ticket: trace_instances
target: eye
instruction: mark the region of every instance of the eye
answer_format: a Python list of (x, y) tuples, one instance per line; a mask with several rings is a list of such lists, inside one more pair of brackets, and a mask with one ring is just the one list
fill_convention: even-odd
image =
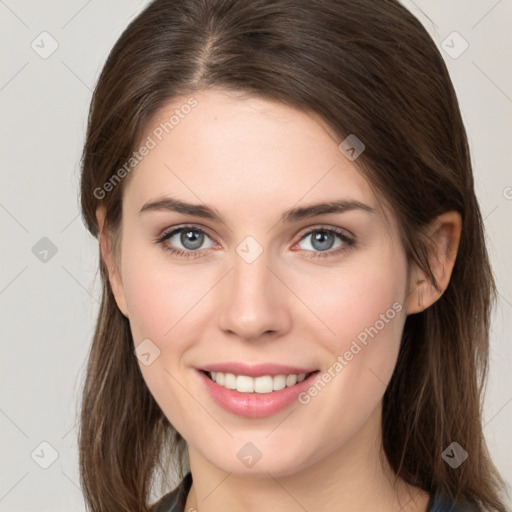
[[(186, 258), (195, 257), (199, 253), (198, 249), (204, 244), (205, 238), (211, 239), (207, 233), (203, 230), (193, 226), (181, 226), (170, 230), (157, 239), (156, 242), (162, 244), (164, 249), (172, 253)], [(210, 248), (213, 244), (212, 244), (202, 249)], [(182, 248), (177, 244), (181, 244)]]
[[(161, 244), (165, 250), (180, 257), (189, 258), (193, 258), (201, 256), (202, 250), (213, 247), (216, 243), (212, 243), (206, 247), (202, 247), (206, 239), (213, 240), (204, 230), (194, 226), (188, 226), (186, 225), (173, 228), (161, 235), (155, 242)], [(313, 258), (333, 256), (341, 253), (347, 250), (355, 244), (355, 240), (337, 228), (318, 227), (303, 234), (298, 243), (311, 239), (306, 245), (305, 250), (310, 253)], [(336, 238), (341, 241), (335, 246)]]
[[(336, 255), (347, 250), (355, 244), (355, 240), (347, 235), (341, 230), (334, 228), (328, 228), (320, 227), (309, 231), (302, 236), (299, 243), (305, 240), (312, 240), (306, 244), (306, 251), (314, 253), (309, 257), (326, 257)], [(340, 241), (337, 246), (335, 244), (337, 237)]]

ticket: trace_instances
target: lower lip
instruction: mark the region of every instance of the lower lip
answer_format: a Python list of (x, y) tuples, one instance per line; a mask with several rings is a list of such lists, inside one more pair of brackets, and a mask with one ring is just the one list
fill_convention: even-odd
[(295, 401), (298, 400), (298, 395), (310, 387), (319, 373), (318, 371), (312, 374), (305, 380), (292, 386), (280, 390), (265, 394), (259, 393), (243, 393), (220, 386), (212, 380), (204, 373), (198, 370), (198, 372), (211, 396), (215, 402), (227, 411), (236, 415), (249, 418), (260, 418), (270, 416), (286, 409)]

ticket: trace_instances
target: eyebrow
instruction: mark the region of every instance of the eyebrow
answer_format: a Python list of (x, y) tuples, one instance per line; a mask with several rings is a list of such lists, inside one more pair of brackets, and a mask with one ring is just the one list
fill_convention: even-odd
[[(290, 209), (284, 212), (281, 217), (280, 222), (291, 223), (304, 219), (324, 214), (329, 214), (342, 213), (355, 210), (361, 210), (372, 214), (375, 213), (375, 209), (357, 200), (343, 199), (318, 203), (302, 207), (298, 207)], [(139, 211), (139, 215), (145, 212), (152, 211), (172, 211), (217, 221), (225, 223), (224, 219), (216, 209), (205, 205), (193, 204), (178, 200), (174, 198), (166, 197), (145, 203)]]

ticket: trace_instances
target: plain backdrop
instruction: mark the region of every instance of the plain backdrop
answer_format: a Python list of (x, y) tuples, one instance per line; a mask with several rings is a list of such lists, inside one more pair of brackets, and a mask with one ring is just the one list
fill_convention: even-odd
[[(81, 0), (33, 2), (21, 0), (0, 0), (0, 36), (2, 52), (0, 75), (1, 143), (0, 219), (2, 234), (0, 277), (1, 342), (0, 445), (0, 512), (85, 511), (77, 470), (76, 415), (86, 356), (93, 332), (99, 297), (97, 242), (85, 230), (78, 211), (79, 166), (91, 93), (110, 49), (123, 30), (147, 3), (134, 0)], [(403, 3), (421, 20), (438, 45), (448, 65), (458, 95), (471, 146), (478, 194), (487, 232), (488, 245), (500, 293), (493, 320), (490, 373), (484, 407), (484, 430), (494, 461), (509, 485), (512, 481), (512, 229), (512, 174), (510, 164), (512, 105), (512, 75), (511, 0), (409, 0)]]

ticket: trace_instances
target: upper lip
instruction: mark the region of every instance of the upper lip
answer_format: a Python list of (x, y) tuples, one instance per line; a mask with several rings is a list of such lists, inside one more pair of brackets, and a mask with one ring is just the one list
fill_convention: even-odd
[(209, 372), (231, 373), (237, 375), (243, 375), (253, 377), (253, 378), (267, 375), (274, 376), (279, 375), (304, 374), (308, 374), (317, 370), (316, 368), (310, 369), (300, 367), (284, 365), (269, 363), (250, 365), (238, 362), (223, 362), (225, 363), (220, 363), (203, 366), (199, 369)]

